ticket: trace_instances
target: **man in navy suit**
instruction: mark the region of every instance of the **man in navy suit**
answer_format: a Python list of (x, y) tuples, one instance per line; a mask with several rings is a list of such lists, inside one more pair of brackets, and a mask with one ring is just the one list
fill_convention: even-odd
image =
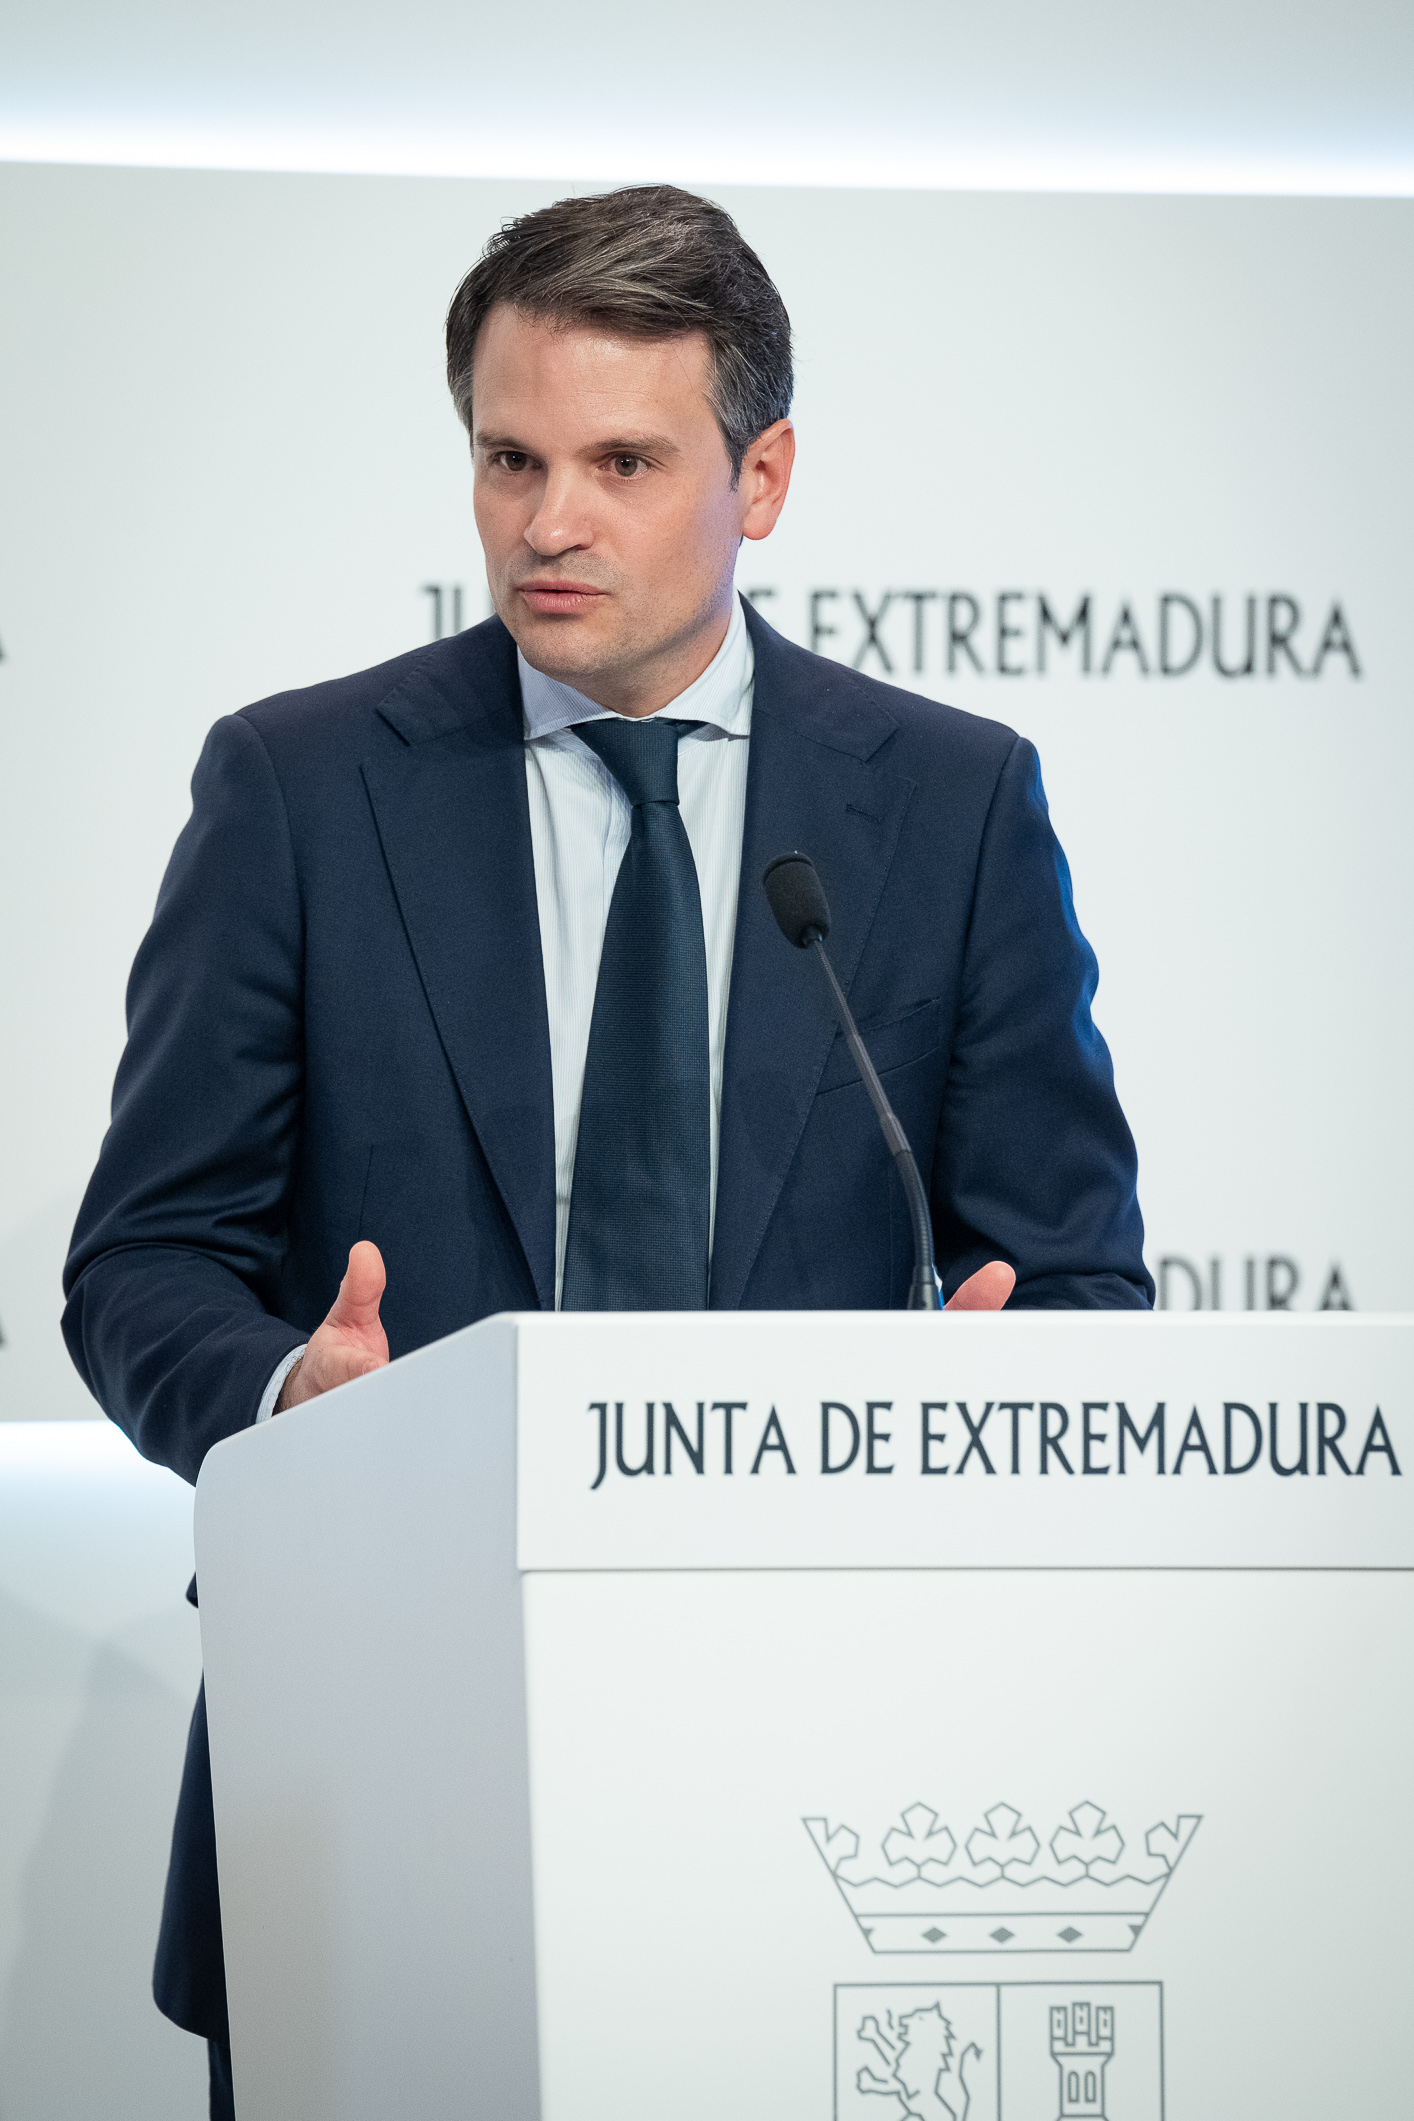
[[(888, 687), (792, 647), (734, 596), (739, 541), (769, 535), (786, 497), (794, 453), (789, 323), (774, 286), (725, 213), (685, 193), (656, 187), (564, 202), (504, 229), (457, 293), (448, 324), (449, 381), (471, 436), (477, 516), (496, 618), (360, 675), (266, 701), (216, 725), (195, 773), (192, 805), (135, 966), (112, 1122), (74, 1237), (64, 1331), (84, 1379), (144, 1454), (192, 1479), (217, 1440), (491, 1313), (544, 1307), (885, 1308), (903, 1303), (913, 1266), (909, 1216), (886, 1146), (814, 969), (781, 939), (759, 885), (771, 857), (798, 847), (815, 859), (833, 905), (832, 956), (929, 1188), (941, 1278), (954, 1306), (1147, 1306), (1132, 1143), (1089, 1009), (1096, 979), (1030, 745), (1009, 730)], [(211, 2043), (214, 2114), (233, 2110), (205, 1722), (198, 1703), (175, 1835), (155, 1987), (163, 2010)]]

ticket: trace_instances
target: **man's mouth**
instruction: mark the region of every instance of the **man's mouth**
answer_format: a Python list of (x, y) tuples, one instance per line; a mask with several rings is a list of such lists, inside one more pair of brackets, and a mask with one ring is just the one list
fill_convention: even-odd
[(543, 615), (577, 615), (589, 609), (608, 593), (594, 585), (572, 581), (551, 579), (531, 581), (517, 585), (517, 593), (534, 612)]

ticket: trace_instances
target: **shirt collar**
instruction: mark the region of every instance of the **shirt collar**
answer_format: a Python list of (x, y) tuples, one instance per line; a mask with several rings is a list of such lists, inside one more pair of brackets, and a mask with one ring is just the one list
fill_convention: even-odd
[[(688, 688), (658, 712), (665, 720), (697, 720), (729, 736), (746, 737), (750, 732), (754, 655), (740, 597), (734, 594), (728, 631), (713, 661)], [(568, 685), (533, 668), (517, 650), (526, 741), (548, 737), (586, 720), (614, 719), (613, 714)]]

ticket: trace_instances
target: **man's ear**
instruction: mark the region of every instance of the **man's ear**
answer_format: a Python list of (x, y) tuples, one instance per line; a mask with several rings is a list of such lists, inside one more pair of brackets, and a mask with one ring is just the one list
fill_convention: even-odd
[(795, 434), (791, 421), (784, 418), (768, 428), (750, 444), (744, 456), (739, 481), (743, 507), (742, 536), (757, 541), (768, 536), (775, 527), (788, 492), (795, 454)]

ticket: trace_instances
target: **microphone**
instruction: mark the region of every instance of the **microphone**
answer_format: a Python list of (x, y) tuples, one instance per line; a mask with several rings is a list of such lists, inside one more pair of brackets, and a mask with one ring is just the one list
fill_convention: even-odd
[(914, 1241), (914, 1272), (906, 1308), (936, 1311), (942, 1309), (935, 1269), (931, 1220), (927, 1199), (909, 1142), (890, 1104), (823, 945), (830, 928), (829, 906), (818, 874), (808, 855), (792, 850), (770, 861), (761, 880), (774, 917), (787, 941), (799, 948), (814, 950), (829, 985), (848, 1044), (878, 1118), (908, 1201)]

